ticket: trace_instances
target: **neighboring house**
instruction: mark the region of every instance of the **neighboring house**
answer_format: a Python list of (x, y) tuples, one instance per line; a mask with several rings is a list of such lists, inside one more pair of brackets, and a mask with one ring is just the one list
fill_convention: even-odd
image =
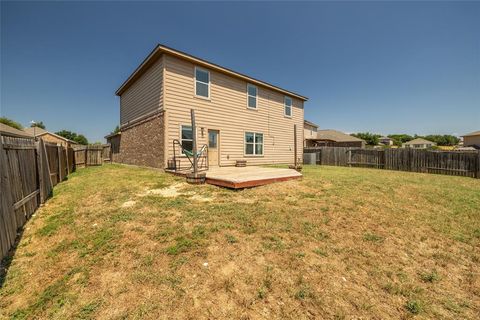
[(315, 139), (316, 139), (317, 135), (318, 125), (306, 120), (304, 120), (304, 147), (310, 146), (309, 145), (310, 140)]
[[(116, 92), (120, 99), (120, 129), (119, 162), (138, 165), (162, 168), (177, 162), (188, 164), (188, 158), (178, 155), (182, 152), (178, 146), (174, 146), (173, 141), (177, 138), (186, 149), (192, 149), (192, 135), (196, 133), (198, 149), (207, 144), (209, 165), (232, 166), (239, 160), (246, 160), (248, 164), (294, 163), (294, 125), (297, 125), (297, 155), (300, 162), (303, 157), (302, 141), (303, 137), (304, 104), (306, 97), (220, 66), (210, 62), (162, 45), (158, 45)], [(190, 112), (191, 108), (195, 110), (197, 132), (192, 134)], [(174, 149), (177, 157), (173, 163)]]
[(0, 134), (6, 136), (22, 138), (33, 138), (33, 135), (30, 134), (22, 130), (19, 130), (10, 126), (0, 123)]
[(365, 141), (361, 139), (355, 137), (336, 130), (329, 129), (321, 130), (317, 129), (316, 136), (317, 137), (305, 139), (304, 145), (307, 147), (319, 147), (323, 146), (340, 147), (352, 147), (365, 148)]
[(402, 147), (407, 148), (412, 148), (421, 149), (430, 148), (437, 145), (435, 144), (437, 143), (421, 138), (417, 138), (402, 144)]
[(38, 127), (28, 127), (30, 128), (25, 128), (24, 131), (33, 136), (40, 138), (46, 142), (57, 144), (57, 145), (61, 145), (65, 147), (76, 146), (78, 145), (78, 143), (74, 141), (61, 136)]
[(462, 136), (463, 138), (463, 146), (466, 147), (472, 147), (476, 149), (480, 149), (480, 131), (476, 131)]
[(393, 139), (390, 138), (385, 136), (383, 136), (378, 139), (379, 140), (379, 144), (380, 144), (387, 146), (392, 146), (394, 143)]

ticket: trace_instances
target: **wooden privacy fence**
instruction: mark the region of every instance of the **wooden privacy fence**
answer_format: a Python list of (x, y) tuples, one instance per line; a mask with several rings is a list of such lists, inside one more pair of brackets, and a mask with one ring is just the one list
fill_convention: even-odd
[[(63, 172), (68, 168), (67, 159), (64, 148), (45, 144), (42, 140), (36, 141), (32, 138), (25, 138), (0, 135), (0, 196), (1, 200), (0, 225), (0, 259), (6, 255), (15, 241), (17, 232), (51, 193), (53, 186), (67, 176)], [(53, 175), (51, 168), (56, 170)]]
[(105, 162), (110, 162), (111, 158), (111, 147), (109, 143), (105, 145), (95, 145), (83, 146), (75, 147), (74, 152), (75, 165), (80, 166), (94, 166), (101, 165)]
[(42, 140), (36, 141), (32, 138), (13, 136), (7, 136), (3, 132), (0, 136), (0, 217), (0, 259), (6, 256), (16, 239), (18, 230), (22, 227), (35, 211), (50, 195), (54, 186), (65, 179), (71, 172), (75, 171), (77, 164), (88, 166), (93, 165), (100, 165), (110, 160), (110, 145), (86, 146), (75, 149), (45, 142)]
[[(421, 149), (402, 148), (394, 149), (368, 149), (337, 147), (320, 147), (318, 148), (305, 148), (303, 153), (316, 153), (315, 164), (320, 165), (347, 166), (367, 167), (383, 169), (415, 172), (432, 173), (480, 178), (480, 151), (436, 151)], [(308, 157), (309, 161), (312, 157)]]

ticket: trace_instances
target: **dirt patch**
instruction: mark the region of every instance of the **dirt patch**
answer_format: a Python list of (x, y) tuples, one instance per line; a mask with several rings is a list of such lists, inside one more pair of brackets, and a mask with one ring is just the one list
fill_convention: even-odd
[(128, 208), (133, 207), (136, 203), (136, 201), (130, 200), (131, 201), (127, 201), (123, 203), (121, 207), (124, 208)]
[(185, 183), (175, 183), (168, 187), (157, 189), (148, 189), (143, 193), (138, 196), (157, 195), (163, 197), (169, 198), (173, 198), (181, 196), (187, 196), (189, 199), (200, 202), (210, 202), (215, 199), (213, 197), (204, 195), (191, 190), (187, 191), (189, 185)]
[(159, 195), (163, 197), (176, 197), (181, 195), (183, 194), (179, 191), (186, 187), (186, 183), (177, 183), (169, 186), (169, 187), (157, 189), (150, 189), (145, 192), (145, 193), (140, 195), (140, 196), (153, 195)]
[(197, 194), (195, 194), (191, 196), (190, 199), (201, 202), (209, 202), (213, 201), (213, 198), (211, 197), (204, 196)]

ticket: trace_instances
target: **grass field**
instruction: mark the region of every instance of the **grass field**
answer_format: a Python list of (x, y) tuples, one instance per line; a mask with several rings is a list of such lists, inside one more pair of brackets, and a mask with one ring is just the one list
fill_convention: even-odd
[(101, 319), (145, 318), (156, 319), (269, 319), (273, 318), (288, 319), (379, 319), (394, 318), (477, 319), (480, 312), (480, 179), (340, 167), (305, 167), (303, 179), (238, 191), (208, 186), (189, 186), (182, 179), (153, 170), (116, 165), (106, 165), (79, 170), (54, 189), (54, 195), (27, 224), (13, 259), (5, 262), (10, 265), (0, 290), (0, 318)]

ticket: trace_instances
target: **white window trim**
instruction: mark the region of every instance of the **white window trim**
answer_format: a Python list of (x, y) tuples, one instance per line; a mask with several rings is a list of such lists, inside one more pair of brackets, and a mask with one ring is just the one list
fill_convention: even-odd
[[(284, 116), (288, 118), (292, 118), (293, 114), (293, 99), (291, 97), (285, 96), (284, 97)], [(290, 115), (287, 115), (286, 111), (287, 107), (286, 101), (288, 100), (286, 99), (290, 99), (291, 103), (290, 108)]]
[[(192, 131), (192, 139), (182, 139), (182, 128), (183, 126), (187, 127), (191, 127), (191, 125), (187, 124), (180, 124), (179, 129), (180, 133), (179, 136), (179, 140), (181, 144), (183, 141), (184, 140), (192, 140), (192, 145), (193, 143), (193, 134), (194, 134)], [(186, 157), (186, 155), (183, 151), (182, 149), (181, 155)]]
[[(195, 66), (194, 71), (194, 95), (195, 97), (207, 100), (210, 100), (211, 96), (211, 75), (209, 70), (199, 67)], [(208, 76), (209, 82), (207, 83), (204, 82), (199, 80), (198, 81), (199, 82), (203, 84), (207, 84), (208, 86), (208, 97), (200, 96), (202, 95), (197, 95), (197, 89), (196, 91), (197, 84), (197, 79), (196, 77), (197, 69), (208, 73)]]
[[(244, 131), (243, 136), (244, 143), (243, 148), (244, 157), (264, 157), (265, 151), (265, 134), (262, 132), (248, 131)], [(246, 137), (246, 133), (252, 133), (254, 134), (254, 138), (253, 147), (254, 154), (247, 154), (246, 151), (246, 144), (247, 146)], [(258, 134), (262, 134), (263, 138), (262, 143), (262, 154), (255, 154), (256, 151), (255, 146), (256, 145), (255, 140), (255, 135)]]
[[(253, 110), (258, 110), (258, 87), (252, 84), (248, 83), (247, 84), (247, 98), (246, 100), (247, 108)], [(254, 87), (256, 90), (255, 103), (256, 101), (255, 107), (250, 107), (249, 104), (249, 97), (254, 97), (249, 94), (249, 87)]]

